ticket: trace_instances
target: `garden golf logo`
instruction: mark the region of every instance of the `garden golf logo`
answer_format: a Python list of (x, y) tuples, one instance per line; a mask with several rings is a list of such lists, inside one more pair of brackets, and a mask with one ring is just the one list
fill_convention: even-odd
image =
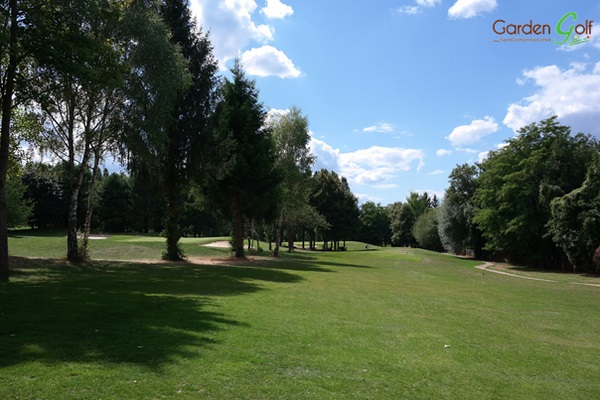
[(569, 12), (560, 18), (552, 30), (552, 25), (535, 23), (532, 19), (528, 23), (522, 24), (518, 24), (510, 23), (502, 19), (495, 20), (492, 26), (492, 30), (496, 36), (493, 41), (496, 42), (553, 42), (557, 45), (567, 45), (572, 46), (581, 44), (590, 40), (592, 34), (593, 20), (587, 20), (581, 23), (577, 23), (578, 17), (577, 12)]

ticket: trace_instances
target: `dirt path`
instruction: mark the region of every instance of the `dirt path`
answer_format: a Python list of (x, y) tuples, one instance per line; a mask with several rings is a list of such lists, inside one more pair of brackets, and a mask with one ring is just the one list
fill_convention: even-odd
[(476, 266), (477, 269), (488, 272), (504, 275), (523, 279), (533, 280), (540, 281), (557, 283), (558, 281), (544, 279), (538, 278), (529, 277), (513, 274), (505, 272), (487, 268), (491, 266), (496, 264), (491, 262), (486, 262), (482, 265)]
[[(489, 272), (512, 277), (531, 280), (541, 281), (555, 283), (559, 283), (559, 281), (538, 278), (528, 277), (524, 276), (496, 270), (492, 269), (487, 269), (492, 266), (496, 263), (489, 262), (485, 262), (484, 264), (474, 267), (483, 271)], [(584, 283), (570, 282), (570, 284), (574, 285), (589, 286), (596, 287), (600, 287), (600, 284)]]

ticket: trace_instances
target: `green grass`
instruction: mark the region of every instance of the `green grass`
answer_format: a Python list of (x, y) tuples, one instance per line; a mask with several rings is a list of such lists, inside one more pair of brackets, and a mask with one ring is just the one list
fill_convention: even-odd
[[(18, 266), (9, 284), (0, 287), (0, 399), (172, 399), (600, 399), (600, 354), (597, 350), (600, 339), (600, 288), (526, 280), (479, 271), (473, 267), (479, 263), (419, 250), (389, 248), (365, 249), (362, 243), (349, 243), (349, 252), (298, 252), (276, 260), (264, 258), (223, 265), (200, 265), (189, 263), (152, 264), (127, 261), (95, 261), (75, 267), (57, 259), (29, 259), (24, 256), (38, 256), (38, 250), (19, 244), (24, 238), (11, 237), (13, 264)], [(162, 243), (128, 236), (94, 242), (96, 258), (103, 258), (109, 248), (127, 248), (113, 252), (137, 260), (162, 249)], [(192, 240), (183, 244), (200, 256), (226, 255), (228, 250), (204, 248)], [(51, 253), (59, 240), (51, 236), (44, 238), (27, 237)]]

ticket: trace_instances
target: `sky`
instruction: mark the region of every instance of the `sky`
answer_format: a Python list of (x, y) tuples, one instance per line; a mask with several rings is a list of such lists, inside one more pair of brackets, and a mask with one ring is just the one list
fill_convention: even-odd
[(384, 205), (404, 200), (412, 190), (443, 196), (451, 170), (457, 165), (482, 161), (490, 150), (497, 150), (523, 126), (557, 114), (561, 123), (571, 126), (573, 133), (584, 132), (600, 138), (600, 1), (480, 0), (372, 0), (368, 1), (306, 0), (190, 0), (191, 10), (201, 28), (208, 32), (224, 77), (236, 56), (240, 58), (248, 76), (255, 80), (264, 107), (275, 112), (297, 105), (308, 118), (311, 135), (310, 149), (317, 159), (313, 170), (325, 168), (344, 176), (361, 203), (372, 201)]

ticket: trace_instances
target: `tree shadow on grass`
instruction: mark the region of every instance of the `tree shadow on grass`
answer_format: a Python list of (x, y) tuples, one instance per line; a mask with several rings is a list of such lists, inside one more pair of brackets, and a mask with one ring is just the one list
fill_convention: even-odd
[(67, 362), (110, 363), (131, 363), (158, 370), (165, 364), (184, 357), (200, 357), (207, 346), (218, 344), (213, 337), (216, 332), (245, 325), (218, 311), (217, 305), (212, 301), (214, 297), (250, 294), (262, 290), (261, 282), (278, 282), (293, 283), (303, 280), (299, 276), (278, 270), (185, 264), (143, 264), (101, 261), (72, 265), (60, 260), (15, 258), (10, 259), (14, 268), (11, 282), (0, 286), (0, 368), (35, 361), (52, 364)]
[[(327, 260), (322, 257), (319, 258), (308, 252), (297, 252), (291, 254), (287, 253), (283, 256), (286, 261), (286, 264), (296, 265), (298, 270), (311, 270), (325, 272), (337, 272), (333, 270), (322, 267), (324, 266), (343, 267), (366, 268), (374, 268), (371, 266), (354, 263), (325, 261)], [(317, 254), (348, 254), (351, 252), (343, 252), (339, 253), (333, 252), (318, 252)]]

